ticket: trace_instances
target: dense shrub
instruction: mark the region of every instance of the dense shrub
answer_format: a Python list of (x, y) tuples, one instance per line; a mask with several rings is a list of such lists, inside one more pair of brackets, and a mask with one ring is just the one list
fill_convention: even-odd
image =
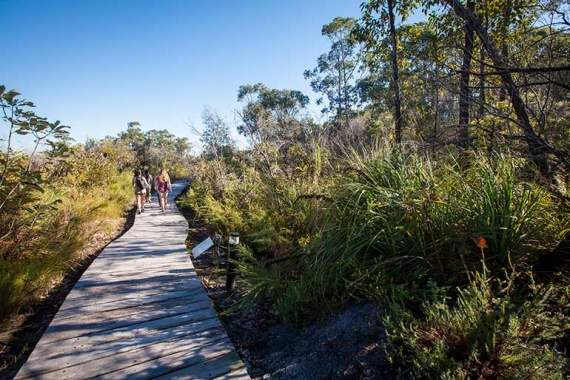
[(522, 276), (514, 274), (505, 281), (487, 278), (483, 275), (476, 273), (472, 282), (466, 287), (460, 290), (456, 301), (450, 300), (444, 292), (423, 303), (421, 317), (416, 316), (408, 309), (398, 304), (393, 304), (388, 315), (384, 319), (388, 338), (384, 349), (388, 359), (397, 370), (401, 378), (432, 379), (562, 379), (566, 363), (562, 353), (557, 350), (556, 342), (568, 328), (567, 316), (562, 311), (570, 306), (568, 288), (544, 287), (531, 282), (521, 289)]

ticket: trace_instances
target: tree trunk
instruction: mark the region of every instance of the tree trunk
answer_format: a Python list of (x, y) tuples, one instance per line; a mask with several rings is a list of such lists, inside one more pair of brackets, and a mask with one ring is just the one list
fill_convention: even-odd
[(338, 63), (337, 74), (338, 78), (337, 91), (338, 95), (336, 111), (336, 118), (337, 128), (340, 130), (342, 126), (342, 114), (343, 116), (342, 107), (342, 93), (343, 95), (342, 87), (343, 81), (342, 77), (343, 73), (342, 68), (344, 64), (342, 61)]
[[(474, 30), (473, 25), (466, 21), (465, 26), (465, 39), (463, 55), (462, 69), (460, 79), (459, 108), (459, 141), (465, 141), (459, 144), (465, 148), (468, 144), (469, 133), (470, 115), (469, 111), (471, 94), (470, 87), (470, 73), (474, 44)], [(472, 13), (474, 12), (475, 4), (473, 0), (467, 0), (467, 10)]]
[(350, 113), (350, 106), (348, 89), (349, 83), (348, 85), (348, 80), (346, 77), (346, 71), (343, 75), (343, 79), (344, 83), (343, 85), (344, 89), (344, 103), (345, 129), (347, 130), (349, 129)]
[(387, 0), (390, 29), (391, 54), (393, 77), (394, 101), (395, 133), (395, 142), (400, 144), (402, 136), (402, 125), (400, 85), (399, 71), (397, 51), (397, 45), (395, 24), (394, 5), (394, 0)]
[(483, 46), (481, 46), (480, 53), (480, 60), (481, 60), (480, 64), (479, 91), (479, 106), (477, 116), (478, 119), (483, 119), (486, 113), (485, 108), (486, 96), (485, 85), (486, 81), (485, 58), (485, 50)]
[[(503, 14), (503, 23), (501, 32), (502, 36), (502, 49), (503, 59), (506, 67), (508, 66), (509, 60), (509, 53), (508, 42), (509, 28), (511, 20), (511, 12), (512, 4), (511, 0), (505, 0), (505, 6)], [(506, 98), (506, 93), (505, 89), (501, 89), (499, 100), (503, 102)]]

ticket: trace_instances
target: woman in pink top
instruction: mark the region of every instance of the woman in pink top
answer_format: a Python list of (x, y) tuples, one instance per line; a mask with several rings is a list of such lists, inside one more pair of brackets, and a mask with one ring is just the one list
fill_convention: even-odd
[(155, 190), (157, 191), (159, 198), (159, 203), (162, 209), (163, 214), (166, 208), (167, 200), (168, 193), (171, 192), (171, 182), (168, 174), (165, 168), (162, 168), (160, 174), (155, 177)]

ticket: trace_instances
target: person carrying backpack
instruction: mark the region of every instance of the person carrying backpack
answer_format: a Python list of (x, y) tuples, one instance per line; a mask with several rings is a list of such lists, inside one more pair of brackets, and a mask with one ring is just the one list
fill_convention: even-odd
[(146, 192), (149, 187), (149, 185), (146, 180), (142, 175), (141, 170), (137, 169), (134, 176), (132, 180), (132, 184), (134, 188), (136, 199), (137, 210), (137, 214), (141, 214), (144, 210), (144, 206), (145, 204), (144, 200)]
[(166, 208), (167, 202), (167, 197), (172, 188), (170, 179), (168, 174), (165, 168), (162, 168), (160, 174), (155, 177), (155, 181), (154, 185), (159, 197), (159, 203), (162, 209), (163, 214)]
[(148, 169), (146, 169), (145, 172), (144, 177), (147, 182), (149, 186), (147, 189), (146, 196), (146, 202), (148, 203), (152, 203), (151, 196), (153, 180), (153, 177), (150, 173)]

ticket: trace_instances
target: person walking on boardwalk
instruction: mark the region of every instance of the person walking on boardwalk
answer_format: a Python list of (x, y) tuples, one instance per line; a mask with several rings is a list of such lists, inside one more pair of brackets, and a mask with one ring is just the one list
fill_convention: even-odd
[(145, 200), (145, 195), (149, 187), (150, 187), (146, 180), (142, 175), (141, 170), (137, 169), (134, 176), (132, 180), (132, 184), (134, 188), (136, 198), (137, 210), (137, 214), (144, 212)]
[(167, 201), (167, 197), (172, 188), (170, 179), (168, 174), (165, 168), (162, 168), (160, 174), (155, 177), (155, 188), (158, 194), (159, 198), (159, 203), (162, 209), (163, 214), (165, 212)]
[(144, 177), (147, 182), (149, 186), (147, 189), (146, 194), (146, 202), (148, 203), (152, 203), (151, 196), (152, 189), (153, 183), (153, 177), (150, 173), (148, 169), (146, 169), (144, 175)]

